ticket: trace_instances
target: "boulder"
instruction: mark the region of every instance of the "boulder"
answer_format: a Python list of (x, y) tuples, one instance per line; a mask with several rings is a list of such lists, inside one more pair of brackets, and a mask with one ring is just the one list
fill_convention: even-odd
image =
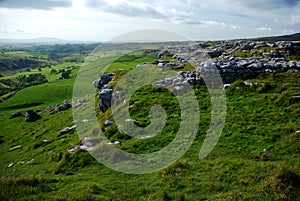
[(41, 116), (34, 111), (32, 110), (28, 110), (26, 113), (26, 117), (25, 118), (26, 122), (33, 122), (41, 118)]
[(222, 51), (221, 51), (218, 49), (213, 49), (215, 50), (208, 51), (207, 54), (212, 58), (218, 57), (222, 55)]
[(111, 106), (111, 101), (105, 100), (101, 100), (98, 105), (99, 109), (103, 112), (106, 112)]
[(235, 70), (233, 69), (224, 69), (221, 71), (225, 74), (234, 74), (235, 72)]
[(104, 100), (111, 100), (113, 91), (112, 89), (103, 89), (99, 94), (99, 99)]
[(297, 68), (297, 63), (294, 61), (289, 61), (287, 64), (289, 68)]
[(251, 44), (246, 44), (241, 47), (241, 50), (244, 50), (249, 51), (253, 49), (254, 45), (253, 43), (249, 43)]
[(241, 69), (248, 68), (246, 67), (250, 64), (249, 63), (247, 60), (243, 60), (239, 62), (238, 61), (237, 68)]
[(57, 107), (57, 111), (62, 111), (67, 110), (72, 107), (71, 106), (69, 103), (65, 103), (62, 105), (58, 105)]
[(17, 112), (13, 113), (10, 117), (10, 119), (16, 118), (21, 116), (24, 115), (20, 112)]
[(92, 84), (97, 87), (100, 91), (102, 89), (104, 85), (108, 84), (113, 78), (115, 74), (113, 73), (104, 73), (103, 75), (102, 73), (100, 80), (95, 80)]
[(96, 88), (98, 88), (100, 80), (96, 80), (92, 82), (92, 85)]
[(98, 105), (101, 111), (104, 112), (108, 110), (111, 106), (111, 102), (113, 94), (113, 90), (111, 89), (104, 89), (99, 93), (99, 97), (100, 101)]
[(60, 133), (60, 134), (64, 134), (69, 133), (73, 131), (77, 128), (77, 125), (74, 125), (70, 127), (67, 127), (61, 130)]
[(48, 114), (51, 115), (56, 114), (58, 112), (55, 110), (50, 111)]

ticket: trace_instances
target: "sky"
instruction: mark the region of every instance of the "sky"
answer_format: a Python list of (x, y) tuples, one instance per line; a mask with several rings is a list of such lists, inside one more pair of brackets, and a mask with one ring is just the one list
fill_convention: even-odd
[(88, 41), (102, 42), (125, 33), (137, 30), (150, 29), (160, 29), (178, 33), (192, 40), (219, 40), (291, 34), (300, 32), (300, 0), (206, 0), (174, 0), (170, 1), (156, 0), (0, 0), (0, 39), (15, 39), (50, 38), (57, 38), (65, 40)]

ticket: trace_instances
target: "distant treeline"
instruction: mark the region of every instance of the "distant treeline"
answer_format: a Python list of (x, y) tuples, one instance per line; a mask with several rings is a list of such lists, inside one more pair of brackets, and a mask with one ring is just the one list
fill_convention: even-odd
[[(21, 70), (38, 68), (42, 68), (51, 66), (52, 64), (59, 63), (67, 61), (76, 62), (81, 62), (83, 58), (95, 49), (99, 44), (68, 44), (60, 45), (56, 45), (44, 45), (25, 47), (9, 47), (1, 48), (0, 51), (3, 56), (4, 57), (0, 57), (0, 72)], [(8, 52), (16, 52), (18, 51), (23, 51), (33, 55), (44, 55), (39, 57), (33, 56), (24, 56), (24, 57), (5, 54)], [(76, 54), (81, 56), (74, 57)], [(63, 58), (71, 57), (72, 58), (65, 59)]]
[(58, 45), (47, 45), (35, 46), (28, 48), (28, 52), (40, 53), (48, 55), (49, 59), (57, 60), (70, 56), (74, 54), (79, 54), (86, 55), (88, 54), (96, 48), (99, 44), (66, 44), (62, 45), (56, 44)]
[(50, 65), (46, 62), (41, 61), (36, 59), (26, 58), (6, 58), (4, 59), (0, 59), (0, 67), (1, 71), (4, 71), (11, 70), (11, 71), (23, 69), (30, 69), (47, 67)]
[(0, 80), (0, 84), (2, 84), (2, 86), (8, 86), (6, 87), (0, 87), (0, 96), (12, 91), (18, 90), (31, 86), (47, 83), (48, 81), (44, 75), (40, 73), (35, 73), (37, 74), (30, 74), (26, 76), (27, 75), (21, 75), (14, 79), (2, 79)]

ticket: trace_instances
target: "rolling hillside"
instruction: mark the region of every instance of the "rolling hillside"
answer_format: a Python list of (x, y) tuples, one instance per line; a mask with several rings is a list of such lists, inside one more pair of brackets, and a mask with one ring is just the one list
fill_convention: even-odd
[[(83, 145), (83, 141), (79, 137), (74, 129), (62, 131), (77, 124), (87, 125), (87, 134), (97, 134), (97, 128), (88, 128), (91, 119), (81, 119), (74, 123), (73, 114), (75, 110), (84, 111), (85, 107), (79, 107), (50, 113), (66, 100), (70, 103), (77, 100), (72, 100), (73, 86), (78, 70), (72, 70), (70, 79), (52, 79), (49, 83), (28, 87), (19, 91), (10, 99), (0, 104), (0, 200), (163, 200), (296, 200), (300, 198), (300, 102), (298, 97), (300, 89), (300, 72), (283, 72), (264, 74), (254, 77), (236, 80), (225, 89), (227, 106), (226, 121), (221, 137), (211, 153), (204, 160), (199, 160), (198, 155), (210, 125), (212, 108), (210, 95), (206, 85), (198, 85), (193, 88), (200, 111), (200, 122), (198, 131), (190, 149), (176, 162), (159, 171), (146, 174), (127, 174), (115, 171), (101, 164), (86, 151), (76, 148)], [(163, 88), (148, 85), (136, 91), (129, 101), (131, 117), (144, 126), (150, 124), (149, 107), (159, 104), (163, 106), (168, 116), (165, 127), (159, 134), (151, 138), (143, 140), (129, 137), (121, 133), (115, 123), (105, 125), (106, 119), (114, 122), (111, 109), (103, 112), (96, 108), (98, 121), (110, 142), (120, 142), (114, 146), (131, 153), (150, 153), (160, 150), (175, 139), (181, 120), (178, 102), (173, 94)], [(124, 74), (144, 62), (156, 62), (158, 51), (148, 53), (136, 51), (118, 58), (108, 54), (99, 60), (96, 66), (105, 66), (114, 58), (118, 59), (108, 69), (116, 74), (112, 82), (113, 87)], [(27, 110), (35, 110), (42, 117), (35, 122), (25, 122), (25, 114)], [(90, 99), (81, 100), (83, 106), (91, 104)], [(112, 154), (108, 160), (118, 160), (118, 154)], [(20, 116), (9, 119), (14, 112), (22, 112)], [(180, 70), (191, 69), (189, 65), (182, 65)], [(64, 68), (69, 65), (60, 65), (57, 69)], [(8, 87), (0, 84), (0, 88)], [(165, 58), (172, 58), (168, 54)]]

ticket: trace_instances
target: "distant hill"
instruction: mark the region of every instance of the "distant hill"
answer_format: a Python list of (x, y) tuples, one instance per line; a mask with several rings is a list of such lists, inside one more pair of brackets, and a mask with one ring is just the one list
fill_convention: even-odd
[(261, 37), (263, 38), (253, 38), (249, 40), (262, 41), (300, 41), (300, 33), (296, 33), (296, 34), (287, 35), (279, 36)]
[(0, 39), (0, 46), (8, 46), (17, 47), (21, 47), (25, 46), (25, 47), (29, 46), (40, 45), (45, 45), (64, 44), (88, 44), (92, 42), (83, 41), (79, 41), (63, 40), (58, 38), (54, 38), (40, 37), (41, 38), (27, 39)]

